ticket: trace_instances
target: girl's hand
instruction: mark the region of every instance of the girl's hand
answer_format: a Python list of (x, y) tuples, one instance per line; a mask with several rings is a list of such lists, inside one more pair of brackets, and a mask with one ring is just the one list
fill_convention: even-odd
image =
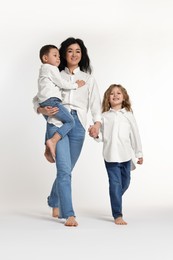
[(51, 116), (55, 115), (58, 111), (58, 108), (56, 107), (47, 106), (45, 107), (38, 107), (37, 111), (39, 111), (37, 112), (47, 116)]
[(142, 158), (138, 158), (137, 164), (143, 164), (143, 158), (141, 157)]
[(101, 123), (100, 122), (96, 122), (95, 124), (90, 126), (88, 130), (90, 136), (94, 138), (97, 138), (99, 134), (99, 131)]

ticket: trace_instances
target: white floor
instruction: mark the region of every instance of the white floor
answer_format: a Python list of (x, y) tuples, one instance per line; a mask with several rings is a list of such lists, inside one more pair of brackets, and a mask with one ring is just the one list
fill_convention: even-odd
[(21, 260), (36, 259), (67, 259), (84, 260), (107, 259), (117, 259), (122, 260), (126, 259), (141, 260), (148, 260), (152, 259), (163, 260), (173, 260), (173, 251), (172, 247), (173, 241), (173, 209), (160, 207), (154, 208), (141, 208), (139, 209), (130, 208), (126, 209), (125, 218), (128, 222), (128, 226), (118, 226), (113, 223), (111, 215), (98, 209), (91, 210), (87, 209), (83, 210), (79, 208), (77, 211), (79, 226), (76, 228), (65, 227), (62, 220), (54, 219), (50, 216), (50, 209), (46, 207), (41, 209), (36, 208), (6, 210), (0, 211), (0, 259), (4, 260), (23, 259)]

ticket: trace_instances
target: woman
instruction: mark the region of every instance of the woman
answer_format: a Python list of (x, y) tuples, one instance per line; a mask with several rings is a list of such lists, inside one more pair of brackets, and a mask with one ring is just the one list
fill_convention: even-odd
[[(53, 208), (53, 217), (66, 218), (65, 226), (78, 226), (73, 208), (71, 193), (71, 172), (79, 157), (84, 141), (86, 129), (87, 113), (89, 108), (90, 108), (94, 124), (90, 130), (90, 134), (92, 137), (96, 137), (99, 131), (101, 119), (101, 102), (97, 84), (94, 78), (91, 74), (90, 60), (88, 56), (87, 50), (82, 40), (71, 37), (62, 42), (59, 50), (61, 62), (59, 67), (62, 77), (72, 83), (79, 79), (85, 81), (86, 83), (83, 87), (73, 91), (63, 90), (62, 95), (63, 99), (63, 103), (70, 111), (75, 121), (75, 125), (67, 135), (57, 143), (56, 152), (56, 158), (57, 176), (55, 180), (49, 197), (48, 198), (48, 205)], [(35, 100), (35, 106), (38, 106), (37, 112), (48, 116), (52, 116), (57, 112), (57, 108), (46, 107), (44, 108), (39, 107)], [(49, 139), (55, 133), (56, 123), (52, 117), (49, 122), (51, 122), (50, 128), (51, 136), (48, 136)], [(51, 162), (53, 162), (48, 148), (46, 148), (45, 157)]]

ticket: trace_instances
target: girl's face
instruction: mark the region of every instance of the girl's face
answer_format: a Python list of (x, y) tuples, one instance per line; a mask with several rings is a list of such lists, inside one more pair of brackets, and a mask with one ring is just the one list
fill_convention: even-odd
[(67, 65), (68, 69), (70, 67), (77, 68), (82, 56), (81, 50), (80, 46), (76, 43), (74, 44), (69, 45), (66, 51), (66, 57)]
[(57, 49), (54, 48), (50, 49), (50, 50), (48, 54), (43, 56), (43, 58), (44, 62), (50, 64), (54, 66), (57, 66), (57, 68), (60, 64), (60, 58), (59, 51)]
[(111, 92), (109, 97), (109, 101), (112, 109), (118, 110), (122, 108), (122, 104), (124, 100), (123, 94), (121, 90), (117, 87), (114, 87)]

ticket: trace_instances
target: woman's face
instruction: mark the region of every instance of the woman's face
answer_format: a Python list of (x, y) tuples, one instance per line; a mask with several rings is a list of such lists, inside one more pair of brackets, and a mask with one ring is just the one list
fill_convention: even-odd
[(67, 67), (75, 67), (77, 68), (82, 56), (81, 50), (80, 46), (77, 43), (69, 45), (66, 51), (66, 55)]

